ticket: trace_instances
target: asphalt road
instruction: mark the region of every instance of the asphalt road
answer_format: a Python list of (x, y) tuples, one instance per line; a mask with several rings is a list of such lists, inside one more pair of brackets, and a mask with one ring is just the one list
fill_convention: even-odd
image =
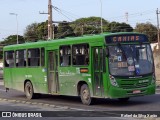
[[(142, 120), (146, 117), (143, 117), (146, 115), (147, 117), (148, 113), (142, 113), (143, 115), (142, 117), (141, 113), (136, 111), (137, 112), (133, 115), (130, 114), (133, 114), (132, 112), (126, 113), (125, 111), (121, 113), (112, 111), (96, 111), (76, 110), (72, 110), (68, 108), (64, 108), (59, 106), (50, 106), (49, 104), (44, 106), (45, 105), (38, 104), (38, 105), (33, 102), (27, 102), (16, 100), (17, 101), (6, 99), (0, 99), (0, 119), (16, 120), (21, 119), (28, 120), (32, 119), (37, 120), (76, 120), (109, 120), (138, 120), (139, 118)], [(153, 119), (157, 117), (155, 116), (154, 118), (153, 116), (148, 119)], [(134, 117), (135, 115), (135, 114), (141, 116), (139, 117)], [(148, 114), (152, 115), (152, 113), (150, 113)], [(113, 116), (115, 117), (110, 117)], [(107, 116), (109, 117), (106, 117)], [(131, 116), (133, 117), (130, 117)]]
[[(96, 116), (94, 112), (95, 117), (92, 117), (88, 116), (88, 112), (84, 111), (68, 111), (68, 109), (60, 108), (60, 107), (45, 105), (47, 106), (38, 105), (30, 103), (29, 102), (25, 104), (23, 102), (19, 102), (11, 100), (4, 99), (0, 99), (0, 119), (4, 119), (15, 120), (21, 119), (28, 120), (32, 119), (37, 120), (74, 120), (72, 119), (77, 120), (104, 120), (108, 119), (113, 120), (122, 120), (126, 119), (128, 120), (128, 116), (127, 118), (121, 117), (103, 117), (105, 112), (101, 112), (104, 113), (102, 114), (103, 116), (98, 115), (99, 114), (100, 113), (96, 113), (97, 115), (97, 116)], [(72, 115), (74, 114), (77, 114), (77, 116)], [(111, 112), (107, 112), (110, 113), (107, 115), (110, 115)], [(131, 119), (133, 120), (133, 118), (129, 118)], [(100, 116), (101, 117), (97, 117), (98, 116)], [(83, 117), (80, 116), (82, 115)], [(105, 114), (107, 114), (106, 112)], [(90, 114), (91, 116), (91, 113)]]
[[(131, 98), (129, 101), (124, 103), (119, 101), (116, 99), (96, 99), (94, 105), (88, 106), (82, 104), (79, 97), (61, 96), (43, 95), (40, 97), (42, 98), (30, 100), (29, 102), (33, 102), (46, 104), (58, 106), (62, 106), (66, 107), (73, 108), (73, 110), (88, 110), (107, 111), (145, 111), (143, 110), (150, 111), (160, 111), (160, 94), (156, 94), (154, 95), (138, 97)], [(25, 101), (28, 102), (25, 97), (24, 93), (14, 90), (11, 89), (7, 92), (5, 92), (5, 90), (4, 86), (1, 85), (0, 88), (0, 98), (3, 98), (11, 100)]]
[[(12, 110), (25, 111), (62, 111), (66, 113), (66, 111), (97, 111), (97, 112), (102, 111), (106, 111), (105, 115), (106, 114), (120, 115), (119, 113), (117, 114), (117, 111), (125, 111), (123, 112), (129, 111), (134, 112), (140, 111), (138, 112), (145, 111), (151, 112), (156, 111), (160, 111), (160, 95), (158, 90), (157, 94), (148, 96), (144, 96), (131, 98), (128, 102), (121, 102), (115, 99), (114, 100), (108, 99), (95, 99), (95, 104), (90, 106), (83, 105), (79, 97), (63, 96), (43, 95), (39, 99), (27, 100), (26, 99), (24, 93), (11, 89), (7, 92), (6, 92), (1, 79), (0, 82), (0, 111), (14, 111)], [(61, 116), (63, 114), (57, 113), (59, 114), (57, 115), (62, 117), (53, 117), (59, 120), (69, 120), (76, 114), (72, 115), (68, 114), (65, 115), (69, 117), (65, 117)], [(78, 117), (77, 117), (73, 119), (79, 120), (83, 119), (80, 116), (87, 116), (88, 112), (84, 113), (82, 112), (81, 114), (79, 113)], [(91, 120), (96, 120), (100, 119), (96, 117), (95, 118), (96, 114), (99, 115), (99, 113), (94, 113), (95, 116), (93, 117), (85, 117), (85, 119), (83, 120), (88, 120), (93, 119)], [(117, 118), (110, 118), (111, 120), (114, 119), (134, 119), (132, 118), (123, 118), (119, 117)], [(103, 120), (104, 119), (109, 119), (105, 117), (103, 115), (102, 113), (102, 117), (99, 118)], [(51, 118), (46, 118), (49, 119)]]

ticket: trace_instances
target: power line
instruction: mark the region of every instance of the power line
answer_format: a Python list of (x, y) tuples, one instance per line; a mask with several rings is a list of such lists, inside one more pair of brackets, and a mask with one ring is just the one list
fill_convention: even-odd
[(60, 9), (54, 6), (52, 6), (54, 9), (55, 10), (62, 15), (71, 21), (74, 21), (68, 17), (64, 14), (62, 12)]
[[(147, 10), (147, 11), (135, 13), (129, 14), (129, 17), (142, 16), (142, 15), (151, 14), (155, 12), (155, 10)], [(118, 16), (114, 17), (109, 18), (111, 19), (118, 18), (124, 18), (124, 16)]]
[(73, 13), (67, 11), (63, 9), (61, 9), (55, 6), (52, 6), (58, 9), (62, 12), (63, 12), (69, 16), (70, 16), (76, 19), (81, 18), (81, 16), (79, 16)]
[[(155, 11), (151, 10), (147, 10), (147, 11), (135, 13), (127, 15), (127, 22), (128, 20), (128, 16), (132, 17), (132, 18), (137, 16), (148, 15), (146, 14), (151, 14)], [(56, 11), (60, 14), (61, 14), (71, 21), (74, 21), (66, 15), (62, 13), (64, 11), (65, 13), (73, 15), (73, 13), (70, 13), (64, 10), (58, 8), (58, 7), (53, 6)], [(140, 20), (136, 20), (137, 24)], [(122, 17), (124, 17), (123, 15)], [(149, 20), (148, 18), (147, 20)], [(141, 21), (143, 21), (142, 19)], [(75, 14), (74, 15), (75, 17)], [(133, 21), (132, 22), (133, 24)], [(130, 23), (131, 23), (131, 22), (130, 21)]]

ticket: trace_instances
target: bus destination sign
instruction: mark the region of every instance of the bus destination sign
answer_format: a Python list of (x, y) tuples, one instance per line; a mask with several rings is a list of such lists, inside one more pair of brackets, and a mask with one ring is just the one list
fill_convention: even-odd
[(115, 43), (130, 42), (148, 42), (148, 40), (146, 36), (144, 35), (135, 34), (127, 35), (129, 34), (125, 35), (118, 35), (110, 36), (106, 36), (106, 41), (107, 45), (109, 43)]

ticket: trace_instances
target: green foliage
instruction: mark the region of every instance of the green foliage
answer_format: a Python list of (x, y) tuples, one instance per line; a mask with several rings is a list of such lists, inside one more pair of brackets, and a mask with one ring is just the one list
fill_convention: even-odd
[[(69, 36), (79, 36), (87, 34), (96, 34), (101, 33), (101, 18), (99, 17), (90, 17), (86, 18), (82, 18), (78, 19), (71, 23), (68, 23), (65, 21), (61, 23), (60, 23), (56, 26), (54, 26), (54, 30), (55, 38), (61, 38)], [(32, 23), (32, 24), (27, 26), (25, 31), (24, 36), (27, 42), (28, 41), (32, 41), (43, 40), (47, 39), (48, 31), (48, 21), (40, 23)], [(129, 32), (133, 31), (133, 28), (129, 25), (125, 23), (112, 22), (110, 23), (106, 20), (102, 18), (103, 26), (103, 31), (106, 32)]]
[[(76, 20), (70, 24), (71, 26), (74, 30), (75, 35), (78, 36), (86, 34), (92, 34), (92, 33), (94, 34), (101, 33), (101, 18), (99, 17), (89, 17), (87, 18), (81, 18)], [(104, 19), (102, 19), (103, 23), (103, 30), (106, 30), (106, 27), (105, 26), (109, 24), (108, 21), (107, 21)]]
[[(99, 17), (90, 17), (86, 18), (81, 18), (76, 20), (71, 23), (64, 22), (57, 24), (59, 25), (54, 25), (54, 30), (55, 38), (61, 38), (69, 36), (81, 36), (87, 34), (96, 34), (101, 33), (101, 18)], [(23, 43), (25, 38), (25, 41), (30, 41), (34, 42), (40, 40), (44, 40), (48, 39), (48, 21), (44, 21), (46, 22), (37, 23), (33, 23), (27, 26), (26, 29), (24, 33), (24, 38), (21, 38)], [(133, 29), (129, 24), (116, 22), (111, 22), (111, 23), (106, 20), (102, 18), (103, 26), (103, 32), (132, 32), (133, 30)], [(4, 40), (8, 44), (15, 44), (16, 42), (16, 37), (14, 36), (12, 36), (14, 38), (10, 38), (11, 36), (10, 36)]]
[(41, 36), (42, 30), (44, 29), (41, 30), (39, 29), (43, 27), (39, 26), (38, 27), (38, 23), (32, 23), (32, 24), (27, 26), (26, 29), (25, 33), (24, 34), (25, 39), (28, 41), (34, 41), (38, 40)]
[(152, 24), (148, 22), (146, 23), (138, 23), (135, 28), (135, 32), (138, 32), (146, 34), (148, 37), (150, 42), (158, 41), (157, 40), (157, 30), (156, 26), (155, 26)]
[[(3, 46), (12, 45), (13, 44), (17, 44), (17, 35), (12, 35), (8, 36), (8, 37), (3, 40), (5, 41), (1, 41), (0, 44), (1, 45), (0, 48), (0, 59), (2, 59), (3, 55), (3, 51), (2, 50)], [(20, 44), (25, 42), (24, 37), (19, 35), (18, 36), (18, 43)]]
[(37, 34), (38, 39), (47, 39), (48, 33), (48, 21), (45, 22), (39, 23), (38, 24), (36, 28)]
[[(101, 33), (101, 18), (99, 17), (90, 17), (86, 18), (82, 18), (78, 19), (72, 23), (71, 24), (72, 28), (74, 28), (74, 31), (77, 37), (78, 36), (85, 34), (93, 34), (91, 33), (96, 34)], [(116, 22), (112, 22), (110, 23), (106, 20), (102, 18), (103, 26), (103, 31), (106, 32), (132, 32), (133, 30), (133, 29), (129, 24)]]
[[(12, 35), (8, 36), (8, 37), (3, 40), (5, 41), (0, 42), (1, 45), (8, 45), (17, 44), (17, 35)], [(18, 36), (18, 43), (20, 44), (25, 42), (24, 37), (19, 35)]]
[(116, 22), (114, 21), (115, 22), (111, 22), (108, 27), (111, 32), (132, 32), (133, 30), (133, 29), (129, 24)]
[(59, 25), (55, 27), (57, 27), (57, 34), (55, 31), (55, 38), (61, 38), (69, 36), (74, 36), (75, 34), (74, 35), (72, 27), (69, 25), (70, 24), (64, 21), (63, 23), (59, 23)]

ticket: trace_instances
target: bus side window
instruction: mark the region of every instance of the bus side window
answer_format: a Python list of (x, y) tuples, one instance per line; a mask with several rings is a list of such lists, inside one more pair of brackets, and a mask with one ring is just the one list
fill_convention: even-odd
[(38, 48), (34, 49), (28, 49), (28, 66), (40, 66), (40, 49)]
[(69, 46), (61, 46), (60, 49), (60, 66), (67, 66), (71, 65), (71, 47)]
[(18, 67), (22, 67), (26, 66), (26, 50), (19, 50), (17, 51), (16, 52), (16, 66)]
[(9, 51), (5, 52), (5, 67), (14, 67), (14, 58), (15, 54), (14, 56), (14, 51)]
[(87, 44), (81, 44), (77, 45), (73, 45), (72, 51), (73, 55), (72, 60), (73, 58), (73, 65), (89, 65), (89, 45)]

